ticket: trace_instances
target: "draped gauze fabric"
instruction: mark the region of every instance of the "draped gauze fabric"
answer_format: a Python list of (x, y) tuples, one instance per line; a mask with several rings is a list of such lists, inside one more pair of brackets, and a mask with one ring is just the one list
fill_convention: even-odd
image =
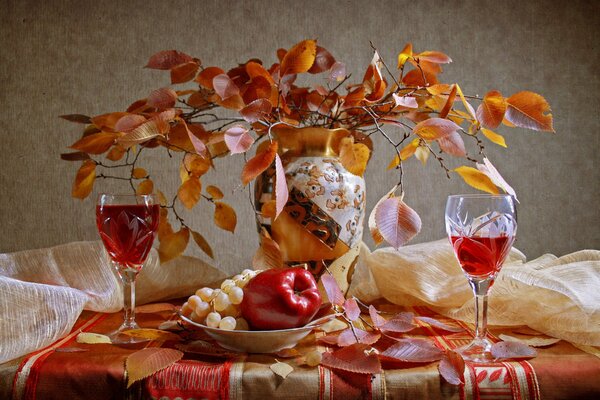
[[(547, 254), (528, 262), (522, 253), (513, 248), (510, 253), (489, 294), (488, 320), (490, 324), (512, 326), (526, 325), (545, 334), (581, 345), (600, 346), (600, 250), (583, 250), (561, 257)], [(384, 248), (371, 252), (363, 243), (349, 293), (368, 302), (382, 297), (393, 303), (407, 307), (423, 305), (452, 318), (469, 322), (474, 321), (474, 297), (467, 280), (459, 266), (447, 239), (403, 247), (399, 250)]]
[[(0, 364), (48, 345), (69, 333), (83, 309), (102, 312), (115, 312), (121, 310), (123, 298), (121, 286), (100, 242), (76, 242), (47, 249), (31, 250), (8, 254), (0, 254)], [(146, 303), (187, 296), (202, 286), (214, 283), (225, 278), (223, 272), (195, 258), (182, 257), (164, 264), (159, 264), (157, 252), (153, 249), (137, 280), (136, 287), (137, 305)]]

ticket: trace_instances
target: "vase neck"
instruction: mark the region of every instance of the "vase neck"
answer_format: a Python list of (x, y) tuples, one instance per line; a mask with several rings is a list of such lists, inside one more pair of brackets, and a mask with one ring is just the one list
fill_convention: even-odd
[(349, 131), (345, 129), (331, 129), (316, 127), (297, 128), (287, 127), (279, 127), (273, 130), (274, 135), (279, 143), (279, 153), (300, 156), (318, 156), (333, 157), (339, 155), (339, 149), (341, 140), (350, 135)]

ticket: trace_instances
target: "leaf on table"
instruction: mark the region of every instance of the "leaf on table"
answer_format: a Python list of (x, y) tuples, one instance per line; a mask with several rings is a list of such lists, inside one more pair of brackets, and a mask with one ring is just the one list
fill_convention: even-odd
[(309, 71), (315, 61), (317, 53), (317, 45), (315, 40), (304, 40), (293, 46), (285, 55), (281, 61), (280, 66), (280, 76), (300, 73)]
[(264, 98), (258, 98), (247, 105), (239, 111), (240, 115), (249, 123), (253, 123), (258, 121), (264, 118), (269, 116), (272, 108), (272, 104), (268, 99)]
[(512, 335), (504, 334), (499, 335), (499, 338), (504, 341), (508, 342), (512, 341), (517, 342), (533, 347), (543, 347), (552, 345), (560, 341), (561, 339), (549, 337), (520, 335), (512, 333)]
[(278, 244), (270, 236), (266, 229), (262, 228), (260, 236), (261, 236), (260, 246), (253, 257), (252, 264), (254, 270), (260, 270), (283, 267), (283, 256)]
[(357, 302), (354, 298), (348, 298), (350, 299), (346, 299), (343, 306), (345, 314), (350, 321), (354, 321), (358, 319), (360, 317), (361, 313), (360, 309)]
[(273, 219), (275, 219), (280, 215), (288, 201), (289, 195), (288, 187), (284, 168), (281, 160), (278, 154), (275, 154), (275, 208), (275, 215)]
[(155, 341), (182, 341), (181, 337), (175, 333), (163, 330), (146, 328), (142, 328), (138, 329), (134, 329), (126, 330), (122, 332), (123, 334), (133, 338), (139, 339), (143, 339)]
[(536, 350), (523, 343), (514, 341), (504, 341), (493, 344), (491, 348), (491, 353), (494, 358), (501, 359), (526, 359), (535, 357), (537, 354)]
[(393, 92), (393, 96), (396, 107), (397, 106), (408, 108), (418, 108), (418, 104), (415, 98), (411, 96), (399, 96), (398, 94), (394, 93)]
[(275, 159), (275, 155), (277, 154), (278, 144), (276, 141), (272, 141), (267, 148), (257, 154), (251, 159), (247, 162), (243, 169), (242, 174), (242, 181), (244, 185), (246, 185), (267, 169), (271, 165)]
[(493, 143), (494, 143), (501, 146), (506, 148), (507, 146), (504, 137), (488, 129), (482, 127), (481, 131), (484, 136)]
[(80, 352), (86, 352), (90, 350), (88, 349), (87, 349), (76, 347), (60, 347), (54, 349), (54, 352), (73, 353)]
[(439, 360), (443, 357), (444, 352), (437, 347), (430, 341), (421, 339), (404, 338), (398, 340), (398, 342), (389, 347), (379, 355), (382, 359), (386, 359), (395, 361), (414, 362), (422, 363), (427, 362), (431, 362)]
[(361, 329), (355, 327), (353, 331), (351, 327), (339, 333), (337, 340), (337, 345), (343, 347), (348, 346), (355, 343), (361, 343), (371, 345), (377, 342), (381, 338), (381, 334), (377, 332), (372, 332)]
[(199, 67), (198, 63), (194, 61), (190, 61), (171, 68), (170, 75), (172, 84), (182, 83), (187, 82), (191, 80), (195, 77)]
[(213, 77), (212, 84), (215, 91), (218, 94), (222, 101), (224, 101), (234, 96), (239, 94), (239, 89), (232, 79), (226, 74), (222, 73)]
[(357, 373), (366, 374), (373, 374), (381, 372), (381, 364), (377, 354), (370, 354), (368, 355), (364, 352), (370, 347), (365, 344), (353, 344), (331, 353), (326, 352), (322, 354), (322, 358), (321, 365), (331, 368)]
[(198, 74), (198, 76), (193, 80), (198, 83), (202, 86), (208, 89), (214, 89), (213, 83), (213, 79), (217, 76), (225, 73), (221, 68), (215, 67), (208, 67)]
[(181, 255), (185, 250), (189, 241), (189, 229), (183, 226), (178, 232), (174, 232), (170, 234), (166, 234), (161, 238), (158, 251), (161, 264), (164, 263)]
[(91, 192), (93, 187), (96, 176), (96, 163), (92, 160), (85, 160), (80, 167), (77, 172), (74, 183), (72, 189), (72, 197), (81, 199), (85, 199)]
[(454, 168), (454, 172), (458, 173), (463, 179), (467, 184), (479, 190), (487, 192), (493, 194), (498, 194), (499, 192), (497, 187), (487, 175), (477, 169), (470, 167), (466, 166), (462, 166), (455, 169)]
[[(316, 328), (328, 333), (335, 332), (339, 331), (348, 327), (348, 324), (336, 318), (335, 318)], [(336, 341), (337, 343), (337, 338)]]
[(141, 179), (147, 177), (148, 175), (147, 171), (143, 168), (136, 167), (138, 168), (134, 168), (132, 172), (132, 177), (136, 179)]
[(83, 152), (72, 152), (70, 153), (65, 153), (61, 154), (61, 159), (67, 161), (81, 161), (88, 160), (91, 158), (90, 157), (87, 153)]
[(369, 214), (368, 225), (369, 229), (376, 246), (382, 243), (384, 240), (377, 226), (376, 221), (376, 211), (380, 204), (384, 201), (393, 196), (399, 185), (396, 185), (385, 195), (377, 202), (370, 215)]
[(301, 354), (299, 351), (294, 348), (286, 348), (288, 349), (283, 349), (274, 354), (277, 355), (275, 356), (282, 358), (292, 358), (300, 356)]
[(518, 201), (516, 194), (514, 190), (504, 179), (493, 165), (488, 159), (484, 157), (483, 162), (485, 163), (481, 164), (477, 163), (476, 165), (478, 170), (485, 174), (491, 180), (494, 185), (504, 190), (508, 194), (512, 196)]
[(136, 195), (148, 195), (153, 193), (154, 187), (153, 181), (150, 179), (146, 179), (139, 183), (139, 184), (137, 188), (136, 189)]
[(106, 132), (97, 132), (83, 137), (69, 147), (73, 149), (90, 154), (101, 154), (107, 151), (115, 142), (118, 137), (118, 133)]
[(127, 375), (127, 387), (130, 387), (134, 383), (170, 366), (174, 364), (182, 358), (184, 353), (178, 350), (165, 348), (146, 348), (133, 353), (127, 357), (125, 367)]
[(82, 332), (77, 335), (76, 339), (77, 343), (86, 344), (99, 344), (103, 343), (108, 344), (112, 343), (110, 338), (107, 336), (102, 334), (86, 332)]
[(167, 330), (182, 331), (183, 329), (180, 324), (178, 320), (167, 320), (158, 325), (157, 329), (162, 330)]
[(450, 120), (441, 118), (430, 118), (425, 120), (418, 123), (413, 129), (413, 133), (426, 140), (436, 140), (444, 137), (450, 134), (459, 130), (460, 128), (457, 124)]
[(345, 298), (337, 282), (333, 276), (328, 273), (324, 273), (321, 277), (321, 281), (325, 290), (329, 302), (333, 305), (344, 306)]
[(214, 204), (215, 204), (214, 221), (217, 226), (222, 229), (230, 232), (234, 233), (237, 223), (237, 217), (235, 211), (232, 207), (225, 203), (219, 201), (215, 201)]
[[(329, 334), (318, 338), (317, 341), (320, 343), (322, 343), (330, 345), (338, 345), (339, 341), (339, 337), (340, 333), (332, 333), (334, 334)], [(347, 325), (344, 326), (347, 327)]]
[(531, 336), (539, 336), (544, 335), (544, 334), (536, 330), (531, 328), (528, 326), (518, 326), (520, 327), (515, 327), (510, 330), (514, 333)]
[(482, 102), (477, 109), (476, 113), (477, 119), (485, 128), (495, 128), (499, 126), (504, 118), (507, 107), (507, 103), (506, 100), (499, 91), (492, 90), (485, 95)]
[(508, 106), (505, 115), (505, 119), (516, 126), (528, 129), (543, 131), (554, 132), (553, 125), (553, 119), (548, 102), (539, 94), (527, 91), (523, 91), (513, 95), (505, 100)]
[(385, 318), (380, 315), (378, 310), (372, 305), (369, 305), (369, 314), (372, 322), (375, 327), (379, 327), (384, 325), (387, 321)]
[(176, 92), (170, 88), (160, 88), (151, 92), (147, 99), (147, 104), (152, 107), (159, 109), (165, 109), (169, 108), (174, 107), (178, 97)]
[(61, 115), (58, 117), (68, 121), (71, 122), (86, 124), (90, 124), (92, 122), (90, 117), (86, 115), (78, 114), (69, 114), (67, 115)]
[(466, 150), (464, 142), (461, 136), (458, 132), (453, 132), (437, 140), (441, 150), (446, 153), (452, 155), (456, 157), (466, 157)]
[(188, 353), (198, 354), (217, 357), (222, 357), (226, 358), (238, 356), (240, 354), (218, 347), (211, 343), (207, 342), (203, 340), (196, 340), (181, 344), (176, 344), (175, 347), (179, 350)]
[(447, 350), (446, 353), (441, 360), (438, 366), (439, 373), (447, 382), (453, 385), (458, 385), (462, 383), (465, 383), (464, 380), (465, 362), (461, 355), (451, 350)]
[(421, 220), (418, 214), (398, 197), (391, 197), (378, 204), (375, 213), (375, 224), (382, 238), (393, 247), (397, 249), (412, 239), (421, 230)]
[(223, 198), (224, 196), (223, 192), (216, 186), (212, 185), (209, 185), (206, 189), (207, 193), (211, 196), (211, 198), (215, 200), (219, 200)]
[(184, 206), (188, 209), (192, 209), (196, 205), (199, 200), (201, 196), (201, 192), (202, 186), (199, 178), (191, 176), (178, 188), (177, 197)]
[(443, 330), (449, 332), (460, 332), (465, 330), (462, 327), (458, 326), (452, 326), (430, 317), (420, 316), (416, 316), (415, 319), (419, 320), (435, 327)]
[(270, 369), (277, 375), (284, 379), (286, 379), (289, 374), (293, 372), (293, 367), (288, 364), (284, 362), (276, 361), (275, 363), (270, 365)]
[(181, 64), (193, 61), (193, 57), (190, 56), (182, 52), (175, 50), (164, 50), (166, 51), (161, 51), (151, 56), (145, 67), (146, 68), (164, 70), (168, 70)]
[(203, 252), (212, 259), (214, 259), (213, 251), (211, 247), (205, 238), (199, 232), (195, 231), (192, 230), (191, 232), (194, 241)]
[(162, 302), (164, 303), (156, 303), (143, 305), (135, 307), (135, 313), (157, 313), (165, 311), (175, 311), (177, 307), (170, 303)]
[(225, 143), (231, 154), (237, 154), (246, 152), (251, 147), (254, 142), (253, 137), (249, 134), (247, 129), (241, 126), (234, 126), (227, 129), (224, 133), (224, 139)]
[(340, 147), (340, 154), (339, 158), (342, 165), (351, 173), (358, 176), (363, 176), (365, 170), (370, 156), (370, 151), (368, 147), (361, 143), (354, 143), (353, 137), (346, 137), (341, 140)]

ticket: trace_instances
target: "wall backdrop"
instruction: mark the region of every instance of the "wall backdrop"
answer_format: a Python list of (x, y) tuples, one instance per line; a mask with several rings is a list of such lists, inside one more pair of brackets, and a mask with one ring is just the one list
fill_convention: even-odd
[[(374, 1), (150, 1), (0, 1), (0, 224), (0, 253), (97, 238), (94, 222), (94, 197), (81, 201), (70, 198), (71, 185), (78, 165), (59, 160), (60, 153), (80, 135), (80, 126), (59, 119), (57, 115), (75, 113), (92, 115), (124, 109), (132, 100), (146, 97), (151, 89), (169, 85), (168, 74), (142, 68), (151, 54), (164, 49), (177, 49), (200, 58), (204, 65), (231, 66), (257, 56), (269, 64), (276, 60), (275, 49), (288, 48), (304, 38), (317, 38), (359, 81), (372, 56), (369, 40), (391, 64), (406, 42), (412, 41), (417, 50), (440, 50), (454, 58), (441, 75), (444, 82), (460, 82), (465, 92), (482, 95), (494, 88), (509, 96), (522, 88), (543, 94), (553, 108), (556, 134), (500, 128), (507, 140), (508, 150), (489, 144), (487, 154), (519, 195), (519, 231), (516, 245), (532, 259), (547, 251), (559, 255), (585, 248), (600, 248), (599, 83), (600, 1)], [(204, 233), (216, 252), (216, 265), (231, 273), (248, 265), (258, 242), (252, 215), (244, 191), (237, 190), (242, 163), (217, 162), (216, 170), (202, 180), (216, 182), (227, 189), (226, 200), (238, 210), (238, 225), (235, 236), (213, 227), (210, 207), (200, 206), (187, 217), (195, 228)], [(423, 217), (423, 229), (415, 243), (444, 237), (443, 213), (446, 195), (473, 191), (456, 177), (449, 181), (434, 161), (423, 167), (415, 159), (405, 164), (407, 200)], [(379, 149), (366, 172), (369, 211), (396, 177), (384, 169), (394, 154), (377, 140), (375, 144)], [(145, 162), (160, 186), (175, 190), (178, 181), (177, 166), (164, 156), (147, 152)], [(108, 185), (105, 190), (119, 190), (118, 185)]]

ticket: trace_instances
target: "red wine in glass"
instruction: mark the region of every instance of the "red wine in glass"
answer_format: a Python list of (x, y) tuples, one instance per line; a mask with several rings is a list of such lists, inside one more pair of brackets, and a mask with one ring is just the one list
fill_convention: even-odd
[(123, 284), (124, 296), (124, 321), (120, 328), (116, 331), (109, 335), (114, 343), (133, 343), (145, 340), (135, 338), (122, 333), (125, 331), (140, 328), (135, 321), (135, 281), (151, 249), (158, 228), (160, 209), (158, 202), (154, 195), (121, 195), (101, 194), (98, 198), (96, 209), (96, 222), (99, 233), (111, 261), (117, 273)]
[(473, 362), (489, 362), (494, 360), (491, 351), (491, 343), (487, 337), (487, 305), (488, 293), (507, 256), (514, 241), (517, 229), (517, 219), (515, 204), (511, 195), (457, 195), (448, 197), (445, 214), (446, 229), (456, 257), (473, 291), (475, 299), (475, 336), (472, 342), (456, 350), (466, 359)]

